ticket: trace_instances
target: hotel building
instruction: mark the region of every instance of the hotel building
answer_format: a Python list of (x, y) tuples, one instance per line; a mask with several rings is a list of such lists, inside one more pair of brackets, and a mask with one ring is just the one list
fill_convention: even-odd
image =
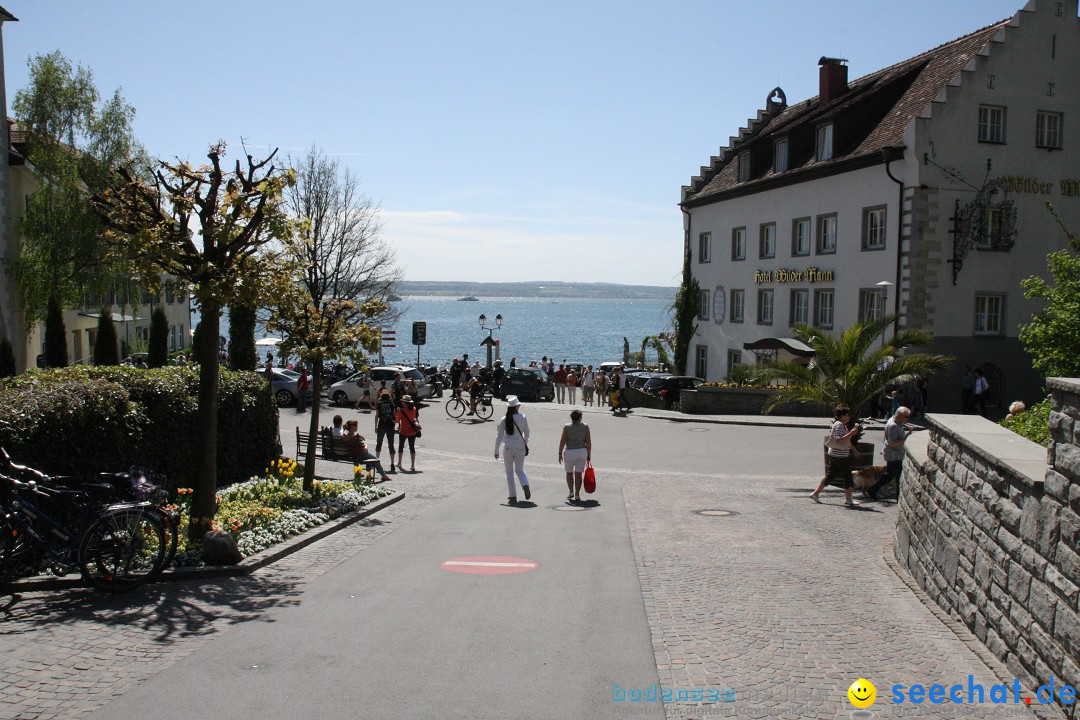
[(1077, 0), (1032, 0), (1016, 15), (901, 62), (849, 82), (847, 60), (823, 57), (819, 62), (819, 96), (790, 106), (780, 87), (770, 92), (763, 108), (682, 191), (686, 253), (702, 290), (697, 333), (690, 349), (687, 371), (716, 382), (725, 378), (733, 365), (772, 355), (787, 358), (805, 356), (806, 347), (791, 339), (790, 326), (805, 323), (835, 333), (858, 321), (895, 313), (898, 328), (921, 327), (935, 334), (933, 350), (956, 356), (956, 367), (931, 381), (930, 408), (940, 411), (958, 411), (964, 365), (984, 369), (991, 384), (992, 405), (1042, 399), (1042, 382), (1018, 338), (1019, 329), (1041, 305), (1025, 298), (1019, 281), (1033, 274), (1048, 277), (1047, 254), (1067, 246), (1066, 236), (1045, 204), (1049, 202), (1070, 229), (1080, 231), (1080, 28)]

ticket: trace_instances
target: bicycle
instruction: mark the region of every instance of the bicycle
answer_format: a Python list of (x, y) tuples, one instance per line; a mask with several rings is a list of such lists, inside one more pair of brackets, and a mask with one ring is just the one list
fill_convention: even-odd
[[(482, 390), (476, 405), (475, 415), (482, 420), (486, 420), (490, 418), (494, 412), (493, 407), (493, 396), (489, 388), (486, 385)], [(451, 399), (446, 402), (445, 409), (450, 418), (459, 419), (466, 411), (470, 407), (470, 403), (462, 399), (462, 389), (458, 388)]]
[[(169, 544), (162, 515), (148, 502), (104, 504), (112, 498), (113, 486), (106, 484), (86, 485), (77, 490), (40, 485), (35, 481), (24, 482), (0, 472), (0, 485), (4, 494), (4, 516), (0, 522), (0, 584), (5, 584), (29, 567), (36, 569), (50, 568), (60, 577), (76, 569), (97, 589), (113, 592), (131, 590), (154, 578), (164, 570)], [(55, 507), (51, 515), (32, 497), (45, 499)]]

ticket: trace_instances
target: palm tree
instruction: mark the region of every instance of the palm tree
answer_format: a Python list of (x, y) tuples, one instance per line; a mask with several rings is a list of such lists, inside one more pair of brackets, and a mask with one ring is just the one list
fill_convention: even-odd
[(845, 405), (855, 412), (885, 387), (908, 382), (918, 377), (949, 368), (954, 360), (951, 356), (924, 353), (900, 354), (903, 349), (928, 346), (933, 340), (933, 333), (920, 329), (906, 329), (895, 333), (890, 340), (882, 338), (896, 319), (893, 315), (864, 323), (858, 323), (848, 327), (836, 338), (815, 327), (803, 325), (793, 327), (794, 334), (816, 352), (808, 365), (771, 360), (757, 366), (760, 376), (771, 381), (783, 381), (787, 383), (767, 405), (766, 413), (787, 402), (816, 403), (834, 406)]

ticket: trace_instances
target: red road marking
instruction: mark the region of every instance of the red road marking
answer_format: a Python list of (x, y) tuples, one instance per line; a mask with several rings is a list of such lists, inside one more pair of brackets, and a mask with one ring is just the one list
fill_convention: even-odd
[(440, 564), (443, 569), (453, 572), (469, 574), (508, 574), (532, 571), (539, 567), (539, 562), (523, 558), (500, 556), (470, 556), (450, 559)]

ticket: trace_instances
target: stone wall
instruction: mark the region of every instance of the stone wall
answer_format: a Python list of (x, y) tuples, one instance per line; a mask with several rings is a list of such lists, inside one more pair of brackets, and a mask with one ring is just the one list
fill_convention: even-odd
[[(1032, 689), (1051, 681), (1080, 688), (1080, 555), (1077, 548), (1080, 527), (1080, 380), (1050, 379), (1054, 405), (1050, 421), (1053, 438), (1048, 450), (980, 417), (967, 415), (929, 415), (931, 429), (926, 459), (921, 460), (909, 452), (902, 479), (895, 551), (898, 559), (930, 597), (947, 612), (961, 619), (977, 638), (1018, 678)], [(1069, 718), (1080, 719), (1077, 704), (1060, 706)]]
[[(778, 391), (767, 388), (713, 387), (700, 387), (696, 390), (682, 390), (680, 398), (683, 413), (696, 414), (743, 415), (762, 415), (766, 405)], [(828, 406), (797, 403), (784, 403), (770, 414), (780, 416), (815, 417), (832, 417), (832, 410)]]

